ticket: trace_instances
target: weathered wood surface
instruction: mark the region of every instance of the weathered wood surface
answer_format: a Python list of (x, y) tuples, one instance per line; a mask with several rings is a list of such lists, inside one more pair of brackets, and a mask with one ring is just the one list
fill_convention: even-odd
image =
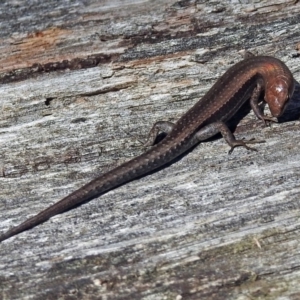
[[(1, 232), (35, 214), (100, 174), (145, 151), (142, 143), (152, 125), (157, 120), (175, 121), (202, 96), (222, 73), (241, 58), (240, 51), (246, 49), (261, 54), (273, 55), (285, 61), (299, 81), (300, 2), (294, 1), (195, 1), (155, 0), (59, 1), (0, 1), (0, 79), (1, 107), (0, 130), (0, 228)], [(281, 122), (266, 128), (250, 112), (239, 124), (235, 132), (238, 137), (265, 139), (266, 143), (257, 145), (258, 153), (236, 148), (232, 155), (227, 154), (229, 147), (221, 138), (200, 145), (168, 167), (121, 187), (77, 208), (53, 218), (44, 224), (0, 244), (0, 299), (280, 299), (300, 299), (300, 248), (299, 244), (300, 218), (299, 86)]]

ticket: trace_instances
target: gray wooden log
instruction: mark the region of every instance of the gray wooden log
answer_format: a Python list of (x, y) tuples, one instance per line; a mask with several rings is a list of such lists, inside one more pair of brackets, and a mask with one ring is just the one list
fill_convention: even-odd
[[(299, 81), (300, 4), (296, 1), (176, 1), (172, 0), (148, 1), (131, 0), (42, 2), (28, 0), (23, 2), (2, 1), (0, 5), (1, 20), (0, 75), (1, 112), (0, 125), (0, 233), (18, 224), (52, 204), (102, 173), (142, 153), (145, 149), (140, 141), (144, 141), (153, 123), (158, 120), (175, 121), (203, 95), (223, 72), (242, 58), (241, 52), (246, 49), (259, 54), (274, 55), (285, 62)], [(217, 138), (201, 144), (168, 167), (118, 188), (84, 205), (52, 218), (47, 222), (0, 244), (0, 299), (259, 299), (298, 299), (300, 295), (299, 279), (300, 177), (299, 86), (280, 123), (266, 128), (251, 112), (240, 121), (235, 133), (237, 137), (263, 139), (266, 143), (257, 145), (258, 153), (236, 148), (232, 155), (228, 155), (229, 148), (223, 139)]]

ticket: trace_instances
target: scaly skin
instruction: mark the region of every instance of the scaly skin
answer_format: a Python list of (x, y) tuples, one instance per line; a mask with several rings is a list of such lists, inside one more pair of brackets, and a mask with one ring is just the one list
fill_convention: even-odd
[(264, 116), (258, 105), (259, 97), (264, 90), (264, 99), (267, 103), (273, 116), (278, 117), (282, 114), (289, 99), (292, 95), (294, 90), (294, 80), (291, 73), (284, 63), (275, 58), (266, 56), (252, 56), (231, 67), (193, 107), (189, 110), (174, 124), (167, 122), (157, 122), (150, 131), (148, 144), (152, 144), (159, 130), (167, 132), (167, 136), (159, 143), (155, 145), (148, 151), (93, 180), (48, 208), (15, 227), (9, 230), (0, 236), (0, 242), (44, 222), (53, 216), (63, 212), (92, 199), (108, 191), (160, 167), (166, 164), (196, 144), (220, 132), (231, 147), (230, 153), (235, 146), (242, 146), (252, 150), (246, 144), (256, 142), (251, 140), (250, 141), (236, 140), (225, 123), (234, 116), (243, 103), (249, 100), (252, 108), (259, 119), (265, 121), (276, 121), (275, 118)]

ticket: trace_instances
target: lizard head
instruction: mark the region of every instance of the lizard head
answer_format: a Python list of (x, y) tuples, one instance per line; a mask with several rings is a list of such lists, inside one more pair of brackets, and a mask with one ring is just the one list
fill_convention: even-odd
[(283, 75), (275, 77), (266, 84), (264, 100), (268, 103), (271, 112), (274, 117), (278, 117), (282, 115), (286, 107), (288, 100), (292, 97), (294, 90), (294, 86), (295, 86), (293, 77), (287, 76), (281, 76)]

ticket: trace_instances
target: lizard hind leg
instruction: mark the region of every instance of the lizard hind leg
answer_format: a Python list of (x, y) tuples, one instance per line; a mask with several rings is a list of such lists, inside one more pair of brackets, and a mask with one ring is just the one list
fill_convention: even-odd
[(221, 121), (217, 121), (217, 122), (212, 123), (202, 128), (197, 132), (193, 138), (192, 143), (195, 144), (196, 142), (200, 142), (205, 140), (213, 136), (219, 132), (220, 132), (227, 143), (231, 148), (229, 151), (229, 155), (233, 152), (234, 148), (240, 146), (244, 147), (249, 150), (256, 151), (258, 151), (254, 148), (250, 148), (247, 144), (262, 143), (266, 141), (261, 141), (253, 139), (247, 140), (237, 140), (233, 134), (225, 123)]
[(235, 147), (237, 147), (241, 146), (247, 149), (248, 150), (257, 151), (257, 149), (247, 146), (247, 144), (264, 143), (265, 141), (260, 140), (256, 140), (253, 138), (249, 140), (241, 139), (243, 140), (237, 140), (233, 134), (225, 123), (221, 121), (214, 123), (215, 125), (219, 130), (223, 137), (231, 148), (228, 153), (231, 154), (233, 151)]
[(175, 124), (171, 122), (165, 121), (159, 121), (155, 123), (149, 133), (148, 138), (144, 145), (145, 146), (153, 146), (155, 143), (155, 141), (159, 133), (162, 132), (168, 134), (171, 132), (174, 127)]

